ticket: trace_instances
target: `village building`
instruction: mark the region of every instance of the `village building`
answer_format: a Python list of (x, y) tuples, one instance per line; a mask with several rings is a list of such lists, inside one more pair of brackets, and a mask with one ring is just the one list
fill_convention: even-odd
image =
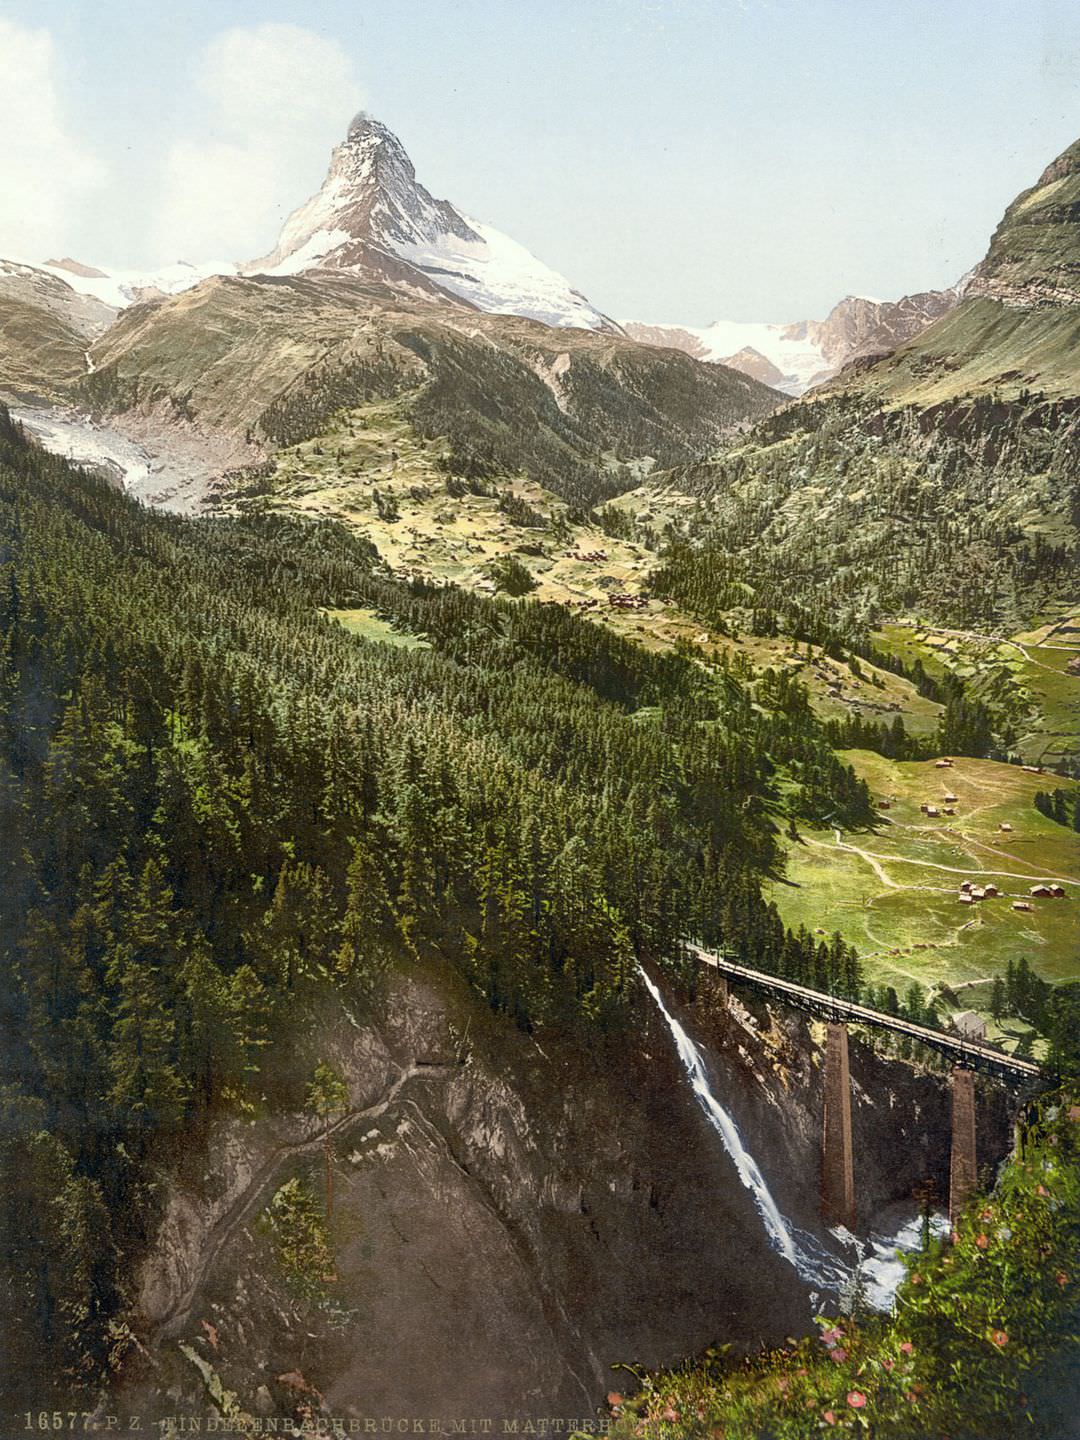
[(1001, 822), (999, 826), (999, 831), (1006, 833), (1011, 833), (1014, 827), (1008, 822)]
[(973, 1011), (965, 1011), (957, 1014), (953, 1017), (953, 1024), (956, 1030), (965, 1038), (978, 1041), (985, 1040), (987, 1032), (987, 1027), (985, 1021)]
[(1046, 884), (1038, 884), (1029, 888), (1029, 894), (1034, 898), (1053, 898), (1053, 891), (1050, 885)]
[(1012, 907), (1013, 911), (1032, 912), (1034, 907), (1027, 901), (1020, 900), (1013, 902)]

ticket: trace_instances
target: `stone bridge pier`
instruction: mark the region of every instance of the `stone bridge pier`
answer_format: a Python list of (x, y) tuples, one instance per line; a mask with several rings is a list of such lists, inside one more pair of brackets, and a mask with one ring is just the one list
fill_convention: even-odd
[[(852, 1137), (851, 1097), (847, 1026), (831, 1021), (827, 1027), (824, 1086), (824, 1111), (821, 1196), (823, 1217), (830, 1226), (840, 1224), (853, 1231), (858, 1217)], [(974, 1071), (956, 1064), (951, 1077), (951, 1136), (949, 1206), (950, 1217), (954, 1222), (976, 1189), (977, 1177)]]
[(829, 1023), (827, 1029), (824, 1094), (824, 1125), (822, 1179), (822, 1214), (830, 1226), (839, 1224), (854, 1232), (856, 1222), (856, 1208), (852, 1135), (851, 1098), (847, 1027), (839, 1023)]
[(950, 1218), (954, 1223), (976, 1189), (977, 1175), (974, 1072), (956, 1065), (952, 1072), (952, 1126), (951, 1137), (949, 1209)]

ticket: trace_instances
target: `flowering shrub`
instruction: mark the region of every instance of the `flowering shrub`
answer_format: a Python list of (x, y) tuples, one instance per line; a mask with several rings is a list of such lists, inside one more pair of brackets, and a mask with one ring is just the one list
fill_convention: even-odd
[(934, 1240), (926, 1251), (904, 1259), (908, 1271), (892, 1315), (863, 1321), (819, 1319), (820, 1334), (736, 1368), (719, 1350), (670, 1374), (641, 1376), (641, 1392), (632, 1399), (609, 1395), (613, 1434), (621, 1440), (683, 1440), (796, 1440), (843, 1432), (884, 1440), (924, 1440), (931, 1436), (1007, 1440), (1029, 1430), (1034, 1419), (1025, 1387), (1042, 1362), (1076, 1342), (1075, 1315), (1080, 1293), (1080, 1103), (1060, 1096), (1048, 1098), (1022, 1152), (1007, 1164), (992, 1195), (975, 1198), (948, 1239)]

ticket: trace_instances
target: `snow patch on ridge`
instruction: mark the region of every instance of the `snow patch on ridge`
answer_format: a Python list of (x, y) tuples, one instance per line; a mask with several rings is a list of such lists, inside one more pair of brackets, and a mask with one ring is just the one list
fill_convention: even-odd
[(36, 264), (30, 266), (62, 281), (77, 293), (90, 296), (116, 309), (123, 309), (141, 300), (178, 294), (194, 287), (206, 279), (217, 275), (236, 274), (239, 268), (231, 262), (211, 262), (194, 266), (186, 262), (177, 262), (154, 271), (115, 270), (98, 275), (84, 275), (63, 266)]
[(429, 276), (436, 284), (487, 312), (517, 314), (556, 327), (600, 328), (598, 311), (561, 275), (548, 267), (524, 246), (493, 227), (468, 216), (462, 217), (479, 238), (473, 242), (452, 233), (443, 233), (436, 242), (406, 244), (399, 242), (394, 247), (395, 253)]
[(317, 266), (336, 250), (352, 241), (348, 230), (323, 228), (313, 233), (300, 247), (277, 264), (259, 273), (283, 276), (292, 276)]

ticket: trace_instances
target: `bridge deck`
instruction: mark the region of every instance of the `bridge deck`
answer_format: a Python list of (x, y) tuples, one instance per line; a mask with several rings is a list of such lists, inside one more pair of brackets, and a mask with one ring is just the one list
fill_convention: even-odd
[(787, 998), (794, 1005), (834, 1019), (872, 1026), (904, 1035), (954, 1056), (962, 1063), (985, 1067), (1028, 1078), (1040, 1077), (1042, 1069), (1038, 1063), (1010, 1055), (984, 1042), (969, 1040), (905, 1020), (735, 963), (690, 943), (687, 948), (704, 964), (729, 977)]

